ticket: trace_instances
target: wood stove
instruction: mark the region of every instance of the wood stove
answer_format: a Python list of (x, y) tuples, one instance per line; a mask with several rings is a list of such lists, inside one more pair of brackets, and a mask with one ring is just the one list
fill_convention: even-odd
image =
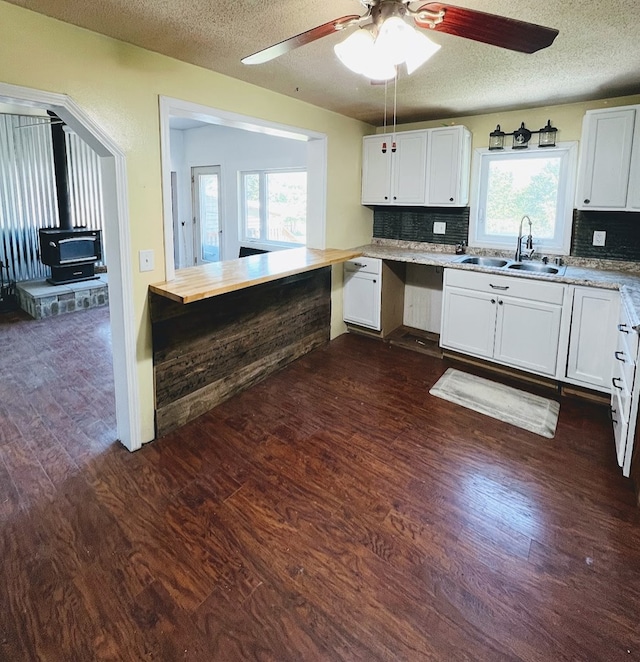
[(51, 267), (51, 277), (47, 279), (51, 284), (58, 285), (96, 278), (95, 273), (95, 262), (101, 259), (102, 255), (100, 231), (81, 228), (62, 229), (58, 228), (45, 228), (39, 230), (40, 246), (40, 258), (43, 263)]
[[(51, 123), (54, 168), (56, 185), (58, 213), (60, 226), (39, 229), (40, 258), (43, 263), (51, 268), (51, 277), (47, 279), (51, 284), (60, 285), (80, 281), (95, 279), (95, 262), (102, 258), (101, 237), (101, 230), (93, 230), (86, 227), (74, 227), (72, 221), (67, 166), (66, 140), (62, 122)], [(52, 119), (59, 120), (55, 113), (48, 111)]]

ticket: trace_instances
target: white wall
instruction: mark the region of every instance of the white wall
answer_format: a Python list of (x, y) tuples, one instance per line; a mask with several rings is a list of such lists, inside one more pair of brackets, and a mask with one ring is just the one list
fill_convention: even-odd
[(176, 186), (178, 218), (174, 220), (174, 252), (176, 268), (193, 264), (193, 240), (192, 235), (193, 229), (190, 190), (190, 173), (185, 164), (184, 143), (184, 131), (178, 130), (170, 130), (170, 149), (171, 171), (176, 173), (177, 180)]
[(186, 221), (180, 230), (185, 232), (180, 238), (180, 267), (192, 264), (193, 229), (191, 203), (191, 167), (220, 165), (221, 169), (221, 195), (223, 228), (222, 259), (232, 259), (238, 257), (240, 242), (238, 179), (238, 171), (261, 169), (307, 168), (308, 142), (283, 138), (216, 125), (206, 125), (201, 127), (182, 130), (171, 130), (171, 168), (178, 173), (178, 206), (180, 223)]

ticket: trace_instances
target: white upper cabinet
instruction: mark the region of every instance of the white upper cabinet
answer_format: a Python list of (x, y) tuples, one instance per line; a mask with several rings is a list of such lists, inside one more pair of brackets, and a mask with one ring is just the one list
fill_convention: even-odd
[(426, 182), (425, 173), (426, 169), (427, 135), (423, 130), (396, 134), (395, 143), (391, 134), (368, 136), (363, 139), (363, 158), (362, 203), (380, 205), (424, 205), (425, 201)]
[(640, 211), (640, 106), (636, 112), (636, 120), (630, 170), (628, 197), (628, 206), (631, 210)]
[(435, 129), (400, 132), (395, 134), (395, 148), (392, 134), (368, 136), (363, 139), (362, 199), (362, 204), (371, 205), (428, 206), (464, 206), (468, 200), (470, 157), (470, 133), (465, 127), (459, 126)]
[(396, 133), (396, 152), (392, 152), (393, 164), (393, 180), (391, 200), (391, 204), (423, 205), (425, 201), (426, 181), (426, 160), (428, 136), (422, 131), (417, 132), (407, 132), (406, 135)]
[(638, 116), (640, 106), (629, 106), (613, 109), (587, 111), (583, 123), (579, 173), (576, 202), (577, 209), (586, 210), (616, 210), (621, 211), (640, 208), (640, 194), (637, 189), (640, 182), (640, 122)]
[(456, 126), (430, 130), (427, 160), (427, 205), (432, 206), (463, 206), (468, 203), (469, 191), (469, 175), (471, 136), (470, 132), (463, 126)]
[(384, 135), (376, 135), (363, 138), (362, 198), (362, 204), (390, 204), (391, 190), (392, 158), (390, 136)]

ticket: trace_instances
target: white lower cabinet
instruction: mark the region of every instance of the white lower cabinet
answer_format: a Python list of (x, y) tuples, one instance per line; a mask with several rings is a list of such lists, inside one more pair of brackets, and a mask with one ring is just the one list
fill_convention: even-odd
[(616, 291), (590, 287), (572, 286), (569, 291), (573, 298), (566, 378), (568, 382), (606, 392), (611, 392), (612, 358), (616, 342), (616, 324), (618, 319), (620, 294)]
[(615, 333), (614, 351), (612, 356), (611, 387), (611, 413), (618, 464), (622, 467), (623, 475), (628, 477), (630, 473), (638, 413), (638, 406), (640, 398), (640, 375), (637, 369), (638, 357), (638, 333), (634, 331), (624, 304), (620, 302), (618, 322)]
[(498, 300), (498, 313), (494, 351), (494, 359), (499, 362), (525, 369), (532, 372), (554, 376), (556, 371), (562, 309), (559, 305), (505, 296), (500, 296)]
[(343, 320), (347, 322), (375, 330), (381, 330), (381, 313), (382, 261), (378, 259), (363, 257), (346, 262), (344, 268), (343, 311)]
[(493, 353), (496, 314), (495, 297), (489, 294), (472, 290), (455, 287), (446, 287), (444, 292), (441, 334), (440, 339), (441, 346), (482, 357), (491, 358)]
[(446, 268), (444, 280), (443, 311), (440, 343), (442, 347), (484, 358), (528, 371), (548, 376), (556, 376), (565, 286), (561, 284)]
[(344, 263), (343, 319), (347, 324), (377, 332), (378, 336), (384, 338), (402, 324), (403, 314), (405, 272), (403, 263), (389, 264), (378, 258), (361, 257)]

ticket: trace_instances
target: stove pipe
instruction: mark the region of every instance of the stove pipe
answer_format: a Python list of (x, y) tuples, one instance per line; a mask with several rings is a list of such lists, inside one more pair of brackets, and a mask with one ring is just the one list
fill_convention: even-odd
[[(69, 188), (67, 165), (67, 154), (65, 134), (63, 128), (65, 123), (52, 123), (51, 126), (54, 166), (57, 196), (57, 201), (59, 216), (59, 225), (60, 229), (67, 230), (73, 229)], [(59, 120), (59, 118), (53, 111), (46, 111), (52, 120)]]

